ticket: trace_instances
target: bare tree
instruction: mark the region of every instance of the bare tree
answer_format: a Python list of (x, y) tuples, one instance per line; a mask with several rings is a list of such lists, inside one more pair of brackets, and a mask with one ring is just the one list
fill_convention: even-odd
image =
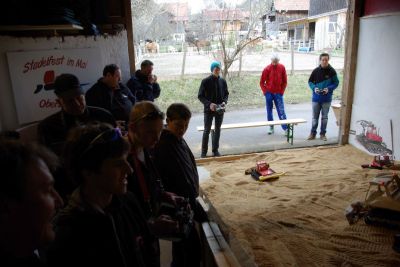
[(162, 5), (158, 5), (152, 0), (132, 0), (131, 4), (132, 6), (132, 11), (134, 27), (134, 34), (135, 42), (138, 43), (142, 40), (150, 39), (152, 40), (157, 39), (161, 39), (165, 38), (173, 32), (169, 23), (169, 17), (168, 12), (164, 9)]
[[(225, 4), (221, 10), (221, 15), (219, 29), (218, 39), (221, 49), (221, 56), (223, 63), (223, 67), (222, 74), (224, 78), (228, 76), (229, 69), (235, 61), (239, 59), (239, 55), (244, 52), (244, 50), (248, 45), (256, 42), (262, 39), (261, 35), (257, 35), (255, 31), (257, 24), (261, 23), (261, 18), (268, 8), (271, 3), (271, 0), (249, 0), (243, 4), (241, 9), (234, 7), (229, 7)], [(235, 20), (240, 19), (246, 21), (240, 21), (243, 22), (239, 31), (244, 34), (239, 34), (238, 29), (232, 28), (232, 23), (235, 24)]]
[(342, 47), (343, 40), (345, 33), (345, 26), (343, 25), (341, 25), (337, 23), (336, 26), (337, 27), (336, 34), (340, 35), (339, 36), (339, 38), (337, 38), (337, 43), (336, 41), (335, 49), (343, 48)]

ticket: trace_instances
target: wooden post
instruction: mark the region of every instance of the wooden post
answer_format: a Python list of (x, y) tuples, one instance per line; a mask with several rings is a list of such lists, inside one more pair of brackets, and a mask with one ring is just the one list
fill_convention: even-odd
[(357, 63), (357, 57), (359, 37), (359, 31), (360, 17), (362, 13), (362, 0), (349, 0), (346, 22), (346, 34), (345, 41), (346, 39), (345, 52), (345, 61), (343, 73), (343, 86), (340, 121), (339, 144), (341, 145), (348, 144), (350, 128), (352, 108), (354, 93), (355, 78)]
[(130, 73), (132, 76), (135, 72), (135, 53), (133, 31), (132, 15), (131, 4), (131, 0), (124, 0), (125, 23), (125, 27), (127, 32), (128, 54), (129, 59)]
[(291, 75), (294, 75), (294, 43), (290, 42), (291, 44)]
[(239, 64), (238, 77), (240, 77), (242, 68), (242, 51), (240, 51), (239, 56)]
[(183, 49), (183, 59), (182, 63), (181, 76), (181, 80), (185, 79), (184, 78), (185, 68), (186, 61), (187, 49), (186, 43), (182, 45)]

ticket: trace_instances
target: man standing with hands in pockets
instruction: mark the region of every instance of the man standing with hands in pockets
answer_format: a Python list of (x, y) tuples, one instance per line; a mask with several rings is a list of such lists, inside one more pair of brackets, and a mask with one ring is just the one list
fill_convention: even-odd
[[(280, 120), (285, 120), (286, 116), (284, 108), (284, 102), (283, 97), (287, 84), (287, 77), (286, 70), (283, 64), (280, 64), (278, 55), (274, 54), (271, 58), (271, 64), (264, 68), (261, 77), (260, 82), (260, 86), (266, 100), (266, 104), (267, 116), (268, 121), (273, 121), (273, 104), (274, 102)], [(282, 124), (281, 128), (285, 131), (285, 135), (287, 135), (287, 124)], [(270, 135), (274, 133), (274, 126), (270, 126), (268, 133)]]

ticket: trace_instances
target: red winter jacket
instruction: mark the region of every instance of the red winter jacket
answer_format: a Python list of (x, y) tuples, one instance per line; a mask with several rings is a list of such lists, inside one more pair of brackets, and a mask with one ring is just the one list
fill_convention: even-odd
[(260, 83), (261, 91), (262, 89), (264, 96), (267, 91), (271, 93), (279, 93), (283, 95), (286, 87), (287, 85), (287, 78), (286, 71), (284, 65), (278, 63), (277, 65), (273, 65), (271, 64), (264, 68), (264, 69), (261, 76)]

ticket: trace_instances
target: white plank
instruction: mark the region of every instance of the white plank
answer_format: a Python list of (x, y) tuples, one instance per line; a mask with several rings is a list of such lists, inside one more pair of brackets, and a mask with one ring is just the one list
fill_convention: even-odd
[[(225, 124), (221, 125), (221, 129), (225, 129), (244, 128), (254, 127), (269, 126), (275, 125), (290, 124), (296, 124), (308, 122), (304, 119), (299, 119), (301, 118), (297, 119), (278, 120), (272, 121), (261, 121), (242, 123), (237, 123)], [(197, 131), (204, 131), (204, 126), (197, 126)], [(214, 125), (212, 125), (212, 130), (214, 129)]]
[(47, 30), (83, 30), (83, 27), (78, 25), (72, 24), (61, 24), (59, 25), (6, 25), (0, 26), (0, 30), (5, 31), (28, 31)]

